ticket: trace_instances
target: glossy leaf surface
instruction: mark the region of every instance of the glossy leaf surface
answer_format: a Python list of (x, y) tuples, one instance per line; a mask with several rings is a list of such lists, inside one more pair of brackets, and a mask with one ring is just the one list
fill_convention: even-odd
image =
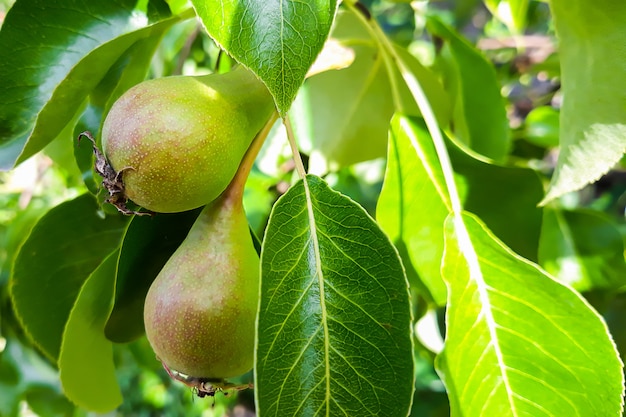
[(116, 250), (104, 260), (85, 282), (79, 293), (66, 325), (59, 360), (60, 377), (65, 394), (75, 403), (87, 409), (103, 413), (113, 410), (122, 403), (122, 396), (116, 378), (112, 343), (104, 337), (104, 327), (113, 306), (116, 267), (119, 251)]
[(578, 293), (556, 281), (535, 265), (516, 255), (505, 246), (474, 216), (464, 213), (457, 218), (449, 217), (446, 222), (446, 245), (442, 272), (450, 289), (447, 313), (447, 336), (445, 348), (439, 358), (439, 367), (451, 400), (451, 416), (536, 416), (541, 415), (564, 416), (621, 416), (623, 387), (622, 364), (603, 320)]
[(593, 3), (583, 0), (551, 0), (550, 4), (559, 41), (561, 64), (563, 103), (561, 110), (560, 151), (555, 172), (544, 203), (569, 192), (577, 190), (601, 177), (621, 159), (626, 151), (626, 53), (626, 2), (613, 0), (601, 0)]
[(0, 94), (4, 98), (0, 104), (0, 169), (6, 170), (36, 153), (57, 136), (66, 125), (76, 114), (85, 98), (121, 54), (136, 42), (159, 31), (164, 30), (180, 19), (176, 17), (152, 24), (150, 17), (165, 18), (163, 15), (150, 15), (132, 0), (125, 0), (118, 2), (58, 1), (53, 4), (44, 0), (18, 1), (7, 15), (0, 32), (0, 78), (3, 82), (0, 86)]
[(192, 4), (210, 36), (230, 55), (257, 74), (264, 81), (274, 98), (278, 109), (283, 115), (288, 110), (310, 67), (321, 50), (330, 30), (335, 13), (336, 0), (313, 0), (305, 2), (290, 0), (229, 0), (225, 1), (207, 0), (192, 0)]
[(309, 175), (290, 189), (275, 205), (266, 233), (262, 253), (262, 280), (255, 374), (256, 378), (257, 412), (265, 416), (305, 415), (310, 416), (399, 416), (408, 414), (413, 392), (413, 366), (411, 332), (411, 315), (407, 282), (397, 253), (387, 238), (363, 209), (351, 200), (332, 190), (319, 178)]
[(51, 360), (56, 361), (59, 355), (64, 328), (79, 292), (86, 279), (119, 244), (125, 227), (126, 219), (120, 216), (100, 217), (97, 203), (92, 195), (83, 195), (73, 200), (65, 202), (52, 209), (40, 219), (21, 248), (16, 258), (11, 279), (11, 294), (15, 310), (22, 324), (31, 338)]

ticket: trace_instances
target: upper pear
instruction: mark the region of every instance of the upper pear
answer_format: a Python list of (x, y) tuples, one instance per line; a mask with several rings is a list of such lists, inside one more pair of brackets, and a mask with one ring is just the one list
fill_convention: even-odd
[(185, 211), (202, 206), (214, 200), (227, 186), (233, 177), (242, 158), (256, 134), (265, 124), (274, 110), (273, 100), (265, 85), (248, 70), (240, 66), (230, 72), (197, 77), (185, 76), (174, 76), (145, 81), (131, 88), (114, 103), (105, 120), (102, 132), (102, 141), (104, 153), (114, 170), (121, 173), (127, 198), (151, 211), (168, 213)]

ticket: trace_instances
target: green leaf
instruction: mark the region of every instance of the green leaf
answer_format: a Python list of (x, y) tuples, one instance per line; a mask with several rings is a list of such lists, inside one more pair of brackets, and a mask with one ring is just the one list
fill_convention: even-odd
[(291, 105), (303, 81), (308, 70), (321, 50), (330, 30), (336, 8), (336, 0), (315, 0), (304, 2), (289, 0), (282, 1), (246, 0), (221, 1), (215, 0), (192, 0), (192, 4), (210, 36), (230, 55), (257, 74), (266, 85), (274, 98), (279, 112), (284, 115)]
[(456, 184), (465, 209), (479, 216), (486, 224), (503, 242), (517, 253), (532, 261), (537, 261), (539, 239), (541, 227), (542, 211), (537, 205), (541, 199), (543, 192), (543, 186), (537, 173), (533, 169), (497, 165), (488, 163), (473, 157), (458, 147), (453, 145), (448, 147), (450, 157), (455, 173)]
[(104, 327), (113, 306), (116, 267), (119, 250), (116, 250), (105, 259), (84, 283), (68, 319), (63, 338), (59, 360), (60, 377), (66, 396), (80, 406), (89, 410), (104, 413), (112, 410), (122, 403), (122, 396), (116, 378), (112, 343), (104, 337)]
[(53, 8), (46, 0), (24, 0), (16, 3), (10, 10), (0, 32), (0, 78), (3, 82), (0, 86), (0, 96), (4, 97), (0, 104), (0, 169), (6, 170), (36, 153), (57, 136), (75, 115), (91, 90), (96, 86), (112, 64), (134, 43), (147, 37), (158, 35), (181, 18), (175, 17), (151, 25), (146, 11), (137, 6), (135, 0), (122, 0), (118, 2), (56, 1)]
[(408, 414), (413, 392), (413, 371), (411, 317), (407, 281), (397, 253), (387, 238), (363, 209), (351, 200), (332, 190), (320, 178), (309, 175), (290, 189), (274, 206), (263, 244), (261, 297), (258, 324), (255, 381), (258, 414), (265, 416), (325, 415), (342, 416), (400, 416)]
[(332, 37), (353, 51), (355, 56), (354, 61), (348, 68), (323, 72), (308, 79), (300, 91), (291, 113), (295, 131), (304, 152), (320, 152), (329, 162), (343, 166), (384, 156), (389, 122), (394, 110), (394, 106), (391, 89), (384, 62), (384, 57), (377, 45), (359, 19), (349, 12), (339, 12), (337, 18)]
[[(403, 82), (397, 82), (402, 76), (395, 70), (396, 83), (392, 85), (385, 62), (385, 55), (362, 21), (349, 12), (339, 12), (331, 36), (343, 46), (355, 52), (355, 60), (348, 68), (323, 72), (308, 79), (299, 93), (291, 113), (299, 142), (311, 143), (311, 149), (304, 149), (305, 152), (321, 152), (330, 163), (344, 166), (385, 156), (387, 137), (390, 119), (396, 110), (412, 115), (420, 115), (419, 111)], [(449, 122), (450, 107), (447, 95), (436, 76), (420, 64), (418, 60), (401, 48), (396, 49), (424, 87), (432, 107), (443, 125)], [(401, 91), (395, 103), (392, 87)]]
[(560, 47), (563, 101), (561, 110), (560, 153), (550, 187), (542, 203), (545, 203), (566, 193), (577, 190), (598, 179), (612, 168), (622, 157), (626, 150), (626, 52), (626, 2), (611, 0), (592, 2), (584, 0), (552, 0), (550, 3)]
[(569, 211), (550, 207), (546, 207), (544, 211), (544, 217), (539, 252), (539, 262), (546, 270), (562, 282), (571, 285), (579, 291), (586, 291), (603, 288), (608, 289), (618, 289), (626, 285), (626, 263), (624, 259), (624, 242), (622, 236), (614, 223), (606, 216), (601, 213), (588, 210)]
[(431, 16), (427, 22), (427, 27), (432, 34), (446, 41), (438, 58), (438, 63), (443, 68), (444, 84), (454, 101), (453, 106), (453, 123), (455, 134), (473, 150), (498, 162), (503, 162), (508, 154), (510, 146), (509, 127), (504, 106), (504, 99), (501, 94), (499, 85), (494, 67), (479, 51), (451, 29), (444, 25), (438, 18)]
[(98, 214), (98, 205), (93, 196), (86, 194), (53, 208), (40, 219), (33, 229), (17, 255), (10, 280), (11, 295), (15, 311), (26, 331), (32, 339), (50, 359), (56, 362), (59, 355), (64, 328), (80, 289), (87, 278), (98, 266), (120, 243), (126, 220), (121, 215), (103, 218)]
[[(419, 288), (425, 296), (440, 305), (445, 304), (446, 289), (441, 277), (440, 268), (444, 245), (444, 221), (450, 210), (449, 194), (431, 138), (423, 122), (419, 119), (396, 116), (393, 120), (391, 126), (387, 169), (377, 208), (377, 219), (403, 256), (413, 288)], [(480, 216), (496, 234), (516, 251), (526, 257), (536, 260), (541, 223), (541, 210), (536, 207), (543, 193), (542, 185), (536, 174), (530, 169), (497, 166), (479, 160), (467, 154), (453, 143), (449, 143), (448, 150), (455, 172), (456, 183), (465, 208)], [(417, 276), (411, 274), (411, 265), (417, 271)]]
[(121, 343), (129, 342), (139, 337), (144, 333), (143, 308), (145, 297), (151, 284), (167, 261), (185, 238), (188, 232), (201, 210), (201, 208), (195, 210), (172, 214), (158, 214), (153, 217), (143, 216), (133, 216), (124, 236), (117, 271), (114, 307), (106, 324), (105, 332), (108, 339), (114, 342)]
[(600, 317), (578, 293), (556, 281), (535, 265), (516, 255), (505, 246), (473, 215), (465, 214), (447, 218), (445, 255), (442, 271), (450, 290), (447, 314), (447, 337), (444, 350), (438, 358), (438, 365), (450, 397), (452, 416), (537, 416), (541, 415), (564, 416), (619, 416), (622, 411), (623, 378), (621, 361), (605, 325)]
[[(450, 203), (445, 184), (441, 168), (430, 136), (422, 123), (403, 116), (397, 116), (392, 120), (389, 138), (389, 146), (385, 178), (378, 202), (376, 216), (379, 223), (403, 256), (412, 288), (420, 288), (422, 293), (439, 305), (445, 304), (447, 290), (440, 274), (441, 261), (443, 254), (443, 224), (450, 210)], [(415, 268), (415, 273), (411, 274), (412, 270), (409, 265)]]

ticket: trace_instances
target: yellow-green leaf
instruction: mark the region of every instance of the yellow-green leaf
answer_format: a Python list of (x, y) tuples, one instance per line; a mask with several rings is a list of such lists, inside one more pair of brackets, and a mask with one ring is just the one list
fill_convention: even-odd
[(604, 322), (580, 294), (555, 280), (534, 264), (516, 255), (502, 243), (473, 215), (465, 214), (456, 217), (450, 216), (446, 222), (445, 254), (442, 271), (449, 288), (447, 316), (447, 335), (444, 350), (438, 358), (438, 367), (449, 394), (452, 417), (496, 416), (501, 417), (536, 416), (570, 416), (593, 417), (620, 416), (623, 409), (622, 397), (624, 380), (621, 360)]

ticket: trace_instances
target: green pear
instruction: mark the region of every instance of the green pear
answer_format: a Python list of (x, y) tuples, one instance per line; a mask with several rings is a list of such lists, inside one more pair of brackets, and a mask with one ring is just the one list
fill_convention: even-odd
[(274, 111), (273, 99), (264, 84), (251, 72), (241, 66), (230, 72), (197, 77), (185, 76), (166, 77), (145, 81), (128, 90), (114, 103), (103, 124), (102, 141), (104, 153), (113, 169), (121, 175), (125, 197), (150, 211), (168, 213), (186, 211), (209, 203), (224, 191), (235, 173), (244, 154), (257, 133), (264, 125)]
[(171, 257), (150, 287), (145, 301), (144, 320), (147, 337), (157, 356), (169, 371), (209, 380), (219, 380), (244, 374), (253, 367), (256, 313), (259, 293), (259, 258), (253, 244), (240, 194), (234, 196), (227, 192), (203, 209), (183, 243)]

